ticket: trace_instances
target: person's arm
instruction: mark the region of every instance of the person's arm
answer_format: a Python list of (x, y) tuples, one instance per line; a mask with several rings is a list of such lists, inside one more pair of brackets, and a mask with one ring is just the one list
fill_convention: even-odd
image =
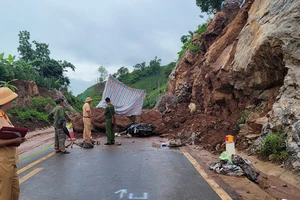
[(108, 114), (108, 109), (109, 109), (107, 105), (104, 111), (104, 115), (107, 116)]
[(54, 120), (54, 115), (53, 110), (49, 113), (48, 118), (51, 122), (52, 121)]
[(91, 114), (91, 109), (89, 103), (88, 106), (86, 108), (87, 115), (88, 117), (92, 117)]
[(112, 114), (113, 112), (113, 115), (116, 114), (115, 110), (115, 106), (112, 106), (113, 110)]
[(4, 140), (0, 139), (0, 147), (9, 145), (15, 143), (23, 143), (26, 139), (22, 137), (20, 137), (16, 138), (7, 140)]
[(90, 110), (87, 110), (86, 113), (87, 113), (87, 117), (91, 117), (91, 113)]

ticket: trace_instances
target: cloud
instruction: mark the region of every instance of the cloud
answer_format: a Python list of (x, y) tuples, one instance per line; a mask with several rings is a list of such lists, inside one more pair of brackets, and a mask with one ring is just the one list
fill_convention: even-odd
[(170, 0), (121, 0), (105, 1), (91, 0), (87, 1), (71, 0), (28, 0), (15, 2), (8, 1), (2, 2), (2, 7), (10, 9), (2, 9), (0, 16), (0, 24), (5, 28), (0, 39), (1, 51), (7, 53), (17, 54), (18, 40), (18, 32), (22, 30), (28, 30), (31, 34), (31, 39), (50, 44), (51, 56), (56, 59), (66, 60), (72, 63), (76, 66), (76, 71), (66, 73), (71, 79), (71, 86), (74, 80), (82, 80), (88, 82), (95, 80), (97, 77), (97, 68), (101, 65), (105, 67), (110, 73), (115, 73), (120, 67), (124, 66), (130, 69), (134, 64), (144, 62), (148, 63), (156, 56), (162, 59), (162, 64), (168, 64), (176, 59), (182, 45), (180, 41), (181, 36), (188, 33), (189, 30), (196, 30), (198, 25), (204, 23), (205, 19), (199, 18), (200, 10), (196, 5), (194, 1)]

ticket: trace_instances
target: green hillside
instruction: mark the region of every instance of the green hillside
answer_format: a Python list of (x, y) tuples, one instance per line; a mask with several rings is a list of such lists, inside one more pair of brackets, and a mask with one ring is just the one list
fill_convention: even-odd
[(92, 86), (88, 88), (82, 93), (77, 96), (77, 100), (78, 99), (82, 101), (85, 101), (86, 97), (90, 97), (94, 100), (91, 102), (91, 106), (93, 107), (97, 106), (97, 105), (100, 101), (102, 99), (102, 95), (104, 90), (105, 84), (105, 82), (101, 83), (99, 83)]

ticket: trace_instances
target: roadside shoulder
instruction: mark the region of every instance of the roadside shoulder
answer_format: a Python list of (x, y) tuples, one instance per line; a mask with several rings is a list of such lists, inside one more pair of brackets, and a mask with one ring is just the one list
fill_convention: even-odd
[(219, 160), (217, 155), (215, 155), (205, 150), (198, 146), (189, 145), (184, 147), (199, 164), (207, 174), (215, 180), (217, 184), (221, 187), (230, 195), (232, 199), (243, 199), (247, 200), (260, 199), (277, 199), (272, 196), (262, 189), (261, 189), (259, 185), (249, 180), (244, 176), (241, 177), (229, 176), (215, 173), (211, 170), (208, 169), (210, 164)]

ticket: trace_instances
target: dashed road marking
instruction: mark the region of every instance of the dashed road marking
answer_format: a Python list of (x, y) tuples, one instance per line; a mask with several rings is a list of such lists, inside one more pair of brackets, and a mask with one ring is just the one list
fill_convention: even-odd
[(47, 159), (55, 154), (55, 152), (53, 152), (43, 157), (28, 165), (24, 167), (17, 171), (17, 173), (18, 175), (29, 169), (34, 166)]
[(179, 148), (182, 152), (192, 164), (199, 173), (206, 181), (212, 188), (220, 197), (223, 200), (232, 200), (232, 199), (217, 183), (211, 178), (208, 175), (195, 159), (182, 147)]
[(37, 168), (35, 169), (21, 178), (19, 180), (19, 184), (23, 184), (22, 183), (30, 178), (42, 170), (44, 168)]

